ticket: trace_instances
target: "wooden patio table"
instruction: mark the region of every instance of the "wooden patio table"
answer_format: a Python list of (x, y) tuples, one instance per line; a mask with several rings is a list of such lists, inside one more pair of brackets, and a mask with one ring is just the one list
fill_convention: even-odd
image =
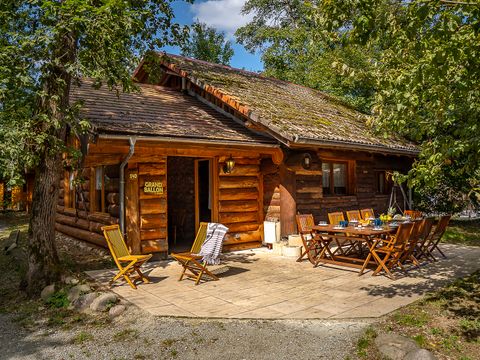
[[(380, 236), (396, 232), (397, 227), (383, 226), (382, 230), (374, 230), (373, 227), (365, 227), (359, 228), (351, 226), (340, 228), (331, 224), (321, 226), (319, 225), (312, 226), (312, 230), (319, 234), (320, 236), (327, 237), (334, 240), (344, 240), (364, 242), (367, 245), (369, 252), (376, 247), (381, 240)], [(336, 265), (356, 268), (360, 269), (359, 276), (362, 275), (367, 266), (370, 264), (376, 267), (378, 263), (373, 256), (371, 261), (367, 262), (368, 255), (366, 258), (359, 258), (342, 255), (338, 255), (330, 248), (338, 243), (335, 241), (324, 242), (324, 245), (328, 247), (317, 257), (315, 267), (320, 263), (332, 264)]]

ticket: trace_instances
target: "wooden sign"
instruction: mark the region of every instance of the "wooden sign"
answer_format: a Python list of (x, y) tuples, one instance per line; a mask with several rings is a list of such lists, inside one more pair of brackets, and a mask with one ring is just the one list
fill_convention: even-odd
[(163, 185), (161, 181), (146, 181), (143, 189), (145, 194), (163, 194), (164, 192)]

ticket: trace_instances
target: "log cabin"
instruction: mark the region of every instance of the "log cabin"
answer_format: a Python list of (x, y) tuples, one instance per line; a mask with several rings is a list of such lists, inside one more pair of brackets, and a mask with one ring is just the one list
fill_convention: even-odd
[(224, 223), (229, 229), (224, 245), (225, 250), (253, 248), (262, 245), (264, 220), (280, 221), (282, 237), (296, 233), (295, 213), (313, 213), (316, 220), (326, 220), (328, 212), (372, 207), (378, 212), (386, 211), (392, 184), (388, 174), (393, 171), (407, 172), (418, 152), (415, 145), (393, 136), (386, 138), (374, 134), (367, 124), (365, 115), (348, 107), (325, 93), (251, 72), (174, 55), (158, 53), (154, 60), (142, 61), (132, 76), (139, 87), (137, 92), (110, 91), (106, 86), (96, 87), (90, 79), (84, 79), (71, 89), (71, 101), (81, 101), (80, 116), (91, 122), (91, 133), (79, 142), (84, 155), (80, 170), (65, 171), (60, 190), (56, 228), (60, 232), (104, 247), (101, 227), (107, 224), (119, 223), (130, 247), (136, 253), (157, 253), (161, 256), (190, 247), (200, 222), (210, 221)]

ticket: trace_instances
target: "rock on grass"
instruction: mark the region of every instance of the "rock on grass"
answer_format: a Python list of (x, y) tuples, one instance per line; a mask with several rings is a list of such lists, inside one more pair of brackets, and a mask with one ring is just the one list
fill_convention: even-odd
[(102, 312), (107, 310), (110, 304), (118, 302), (118, 298), (115, 294), (111, 293), (104, 293), (99, 296), (91, 303), (90, 308), (91, 310), (96, 311)]

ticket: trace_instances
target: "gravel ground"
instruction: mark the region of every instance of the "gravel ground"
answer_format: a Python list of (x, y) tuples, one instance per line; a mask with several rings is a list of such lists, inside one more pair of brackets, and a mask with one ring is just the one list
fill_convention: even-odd
[(29, 331), (10, 321), (11, 315), (0, 314), (0, 359), (7, 359), (192, 359), (196, 358), (217, 359), (337, 359), (355, 358), (356, 342), (369, 323), (360, 321), (298, 321), (294, 320), (276, 321), (183, 319), (154, 317), (130, 305), (124, 314), (107, 325), (49, 329), (42, 326), (39, 330)]

